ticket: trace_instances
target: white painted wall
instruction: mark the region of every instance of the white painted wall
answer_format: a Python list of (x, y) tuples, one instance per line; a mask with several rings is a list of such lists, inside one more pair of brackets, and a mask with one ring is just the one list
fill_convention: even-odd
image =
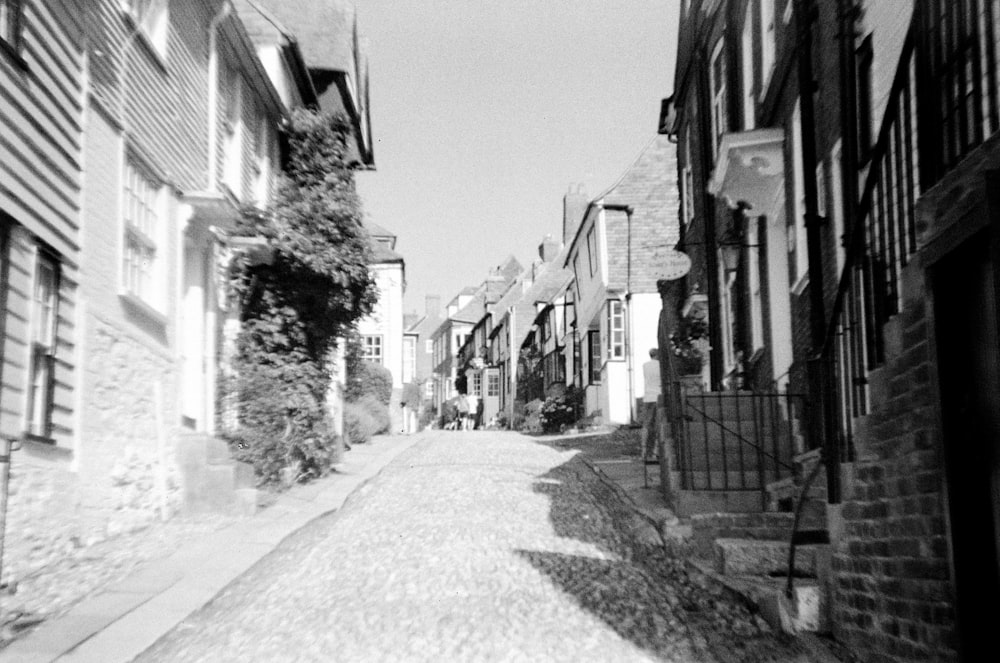
[(630, 420), (627, 362), (616, 360), (617, 361), (606, 362), (602, 374), (602, 396), (604, 401), (602, 408), (605, 414), (604, 419), (606, 423), (621, 424), (629, 424)]
[(363, 335), (382, 335), (383, 353), (383, 365), (391, 371), (393, 378), (393, 387), (402, 388), (403, 347), (403, 280), (402, 265), (398, 263), (372, 265), (371, 272), (378, 290), (378, 300), (371, 314), (358, 323), (358, 332)]

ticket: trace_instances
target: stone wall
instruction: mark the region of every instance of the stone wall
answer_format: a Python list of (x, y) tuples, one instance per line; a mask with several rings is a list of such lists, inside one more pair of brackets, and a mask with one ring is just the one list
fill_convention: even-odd
[[(165, 424), (162, 445), (157, 426), (152, 385), (159, 380), (165, 394), (174, 394), (176, 375), (168, 359), (92, 316), (87, 323), (87, 360), (84, 367), (83, 412), (80, 444), (74, 449), (27, 441), (12, 454), (3, 574), (4, 583), (37, 573), (77, 549), (144, 527), (161, 517), (175, 514), (181, 506), (181, 480), (175, 463), (173, 446), (176, 429)], [(176, 421), (175, 404), (164, 395), (163, 422)]]
[[(82, 424), (82, 439), (77, 460), (81, 482), (83, 503), (101, 527), (110, 533), (137, 527), (154, 519), (162, 509), (171, 514), (179, 507), (180, 489), (173, 448), (176, 435), (177, 407), (172, 395), (176, 393), (177, 372), (173, 363), (162, 349), (154, 348), (95, 316), (90, 316), (87, 326), (84, 401), (83, 410), (88, 413)], [(158, 397), (153, 386), (158, 382), (161, 389)], [(156, 414), (157, 398), (162, 412)]]

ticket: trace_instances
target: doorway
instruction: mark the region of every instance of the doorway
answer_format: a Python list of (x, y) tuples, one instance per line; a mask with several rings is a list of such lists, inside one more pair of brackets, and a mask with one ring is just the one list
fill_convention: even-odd
[(1000, 622), (1000, 327), (998, 323), (998, 285), (988, 230), (970, 239), (936, 264), (932, 271), (945, 467), (950, 518), (959, 650), (963, 661), (981, 660), (982, 653), (995, 647), (997, 626)]

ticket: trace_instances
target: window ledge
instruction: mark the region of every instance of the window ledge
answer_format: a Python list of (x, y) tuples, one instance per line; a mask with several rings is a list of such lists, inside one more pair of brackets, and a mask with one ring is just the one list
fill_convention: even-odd
[(119, 298), (123, 304), (137, 312), (151, 321), (163, 327), (167, 326), (168, 320), (167, 316), (137, 295), (127, 292), (121, 292)]
[(67, 460), (71, 458), (73, 454), (72, 450), (65, 447), (57, 446), (54, 439), (28, 433), (24, 433), (21, 440), (21, 446), (20, 450), (29, 456), (46, 460)]

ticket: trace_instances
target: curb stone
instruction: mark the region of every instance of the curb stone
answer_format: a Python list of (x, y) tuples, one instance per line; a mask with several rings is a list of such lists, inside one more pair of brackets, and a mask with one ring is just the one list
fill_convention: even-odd
[(648, 545), (654, 537), (660, 547), (665, 547), (666, 543), (661, 528), (661, 523), (638, 506), (630, 494), (615, 481), (608, 476), (602, 469), (586, 458), (584, 454), (577, 454), (577, 456), (595, 475), (604, 485), (614, 492), (634, 515), (641, 524), (629, 528), (631, 533), (640, 543)]

